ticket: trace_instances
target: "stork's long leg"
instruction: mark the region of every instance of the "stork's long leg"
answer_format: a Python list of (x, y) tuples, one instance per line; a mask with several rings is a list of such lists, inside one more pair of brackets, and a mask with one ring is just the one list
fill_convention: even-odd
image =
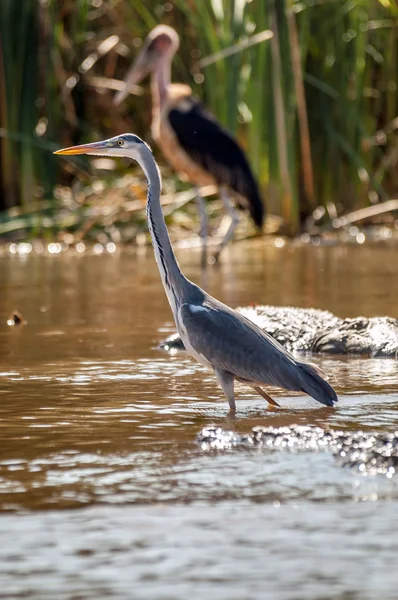
[(208, 217), (206, 209), (206, 205), (204, 200), (200, 193), (199, 188), (195, 186), (196, 194), (195, 199), (199, 214), (200, 218), (200, 229), (199, 234), (201, 239), (202, 247), (202, 254), (201, 261), (202, 267), (205, 267), (207, 263), (207, 248), (208, 226)]
[(227, 191), (224, 187), (220, 187), (220, 196), (223, 202), (227, 214), (223, 218), (216, 235), (223, 238), (215, 255), (215, 260), (217, 261), (222, 251), (229, 242), (233, 236), (239, 221), (239, 215), (232, 203), (229, 195)]
[(229, 372), (216, 369), (213, 370), (219, 383), (228, 401), (230, 408), (230, 412), (235, 413), (236, 409), (234, 394), (234, 376)]

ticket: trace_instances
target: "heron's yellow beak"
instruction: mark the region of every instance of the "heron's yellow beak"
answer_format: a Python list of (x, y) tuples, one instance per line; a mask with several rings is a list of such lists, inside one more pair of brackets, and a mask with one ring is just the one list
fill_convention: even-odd
[(94, 154), (96, 154), (109, 148), (108, 142), (95, 142), (89, 144), (74, 146), (58, 150), (54, 152), (54, 154), (69, 155)]

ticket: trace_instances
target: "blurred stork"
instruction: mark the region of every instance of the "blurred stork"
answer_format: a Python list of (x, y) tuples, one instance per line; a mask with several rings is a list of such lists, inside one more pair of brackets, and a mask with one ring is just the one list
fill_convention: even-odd
[(216, 261), (222, 250), (232, 238), (239, 220), (238, 213), (232, 204), (227, 188), (236, 193), (239, 205), (247, 209), (257, 227), (261, 228), (264, 217), (264, 210), (257, 184), (244, 153), (237, 142), (193, 96), (191, 88), (187, 85), (170, 83), (171, 62), (179, 46), (179, 38), (177, 32), (169, 26), (159, 25), (149, 33), (141, 51), (126, 76), (124, 89), (117, 93), (114, 100), (116, 105), (120, 104), (127, 96), (131, 88), (151, 72), (152, 76), (152, 135), (169, 163), (184, 179), (188, 179), (196, 187), (196, 199), (201, 220), (200, 234), (202, 241), (202, 262), (206, 263), (206, 240), (208, 233), (208, 220), (204, 201), (199, 192), (199, 186), (216, 185), (219, 189), (226, 213), (218, 231), (219, 245), (215, 257)]

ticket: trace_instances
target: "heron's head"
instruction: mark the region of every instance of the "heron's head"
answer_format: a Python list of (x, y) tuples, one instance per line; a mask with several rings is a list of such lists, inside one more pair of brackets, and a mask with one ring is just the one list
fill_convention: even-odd
[(127, 96), (132, 86), (137, 84), (144, 79), (147, 75), (163, 65), (165, 61), (170, 60), (178, 49), (179, 45), (179, 37), (176, 31), (171, 27), (164, 25), (159, 25), (150, 32), (145, 40), (142, 48), (128, 72), (125, 79), (125, 88), (116, 94), (114, 100), (115, 105), (120, 104)]
[(147, 144), (136, 135), (127, 133), (103, 141), (70, 147), (62, 149), (56, 151), (55, 154), (70, 155), (76, 155), (85, 154), (105, 156), (115, 156), (128, 157), (138, 161), (144, 148), (148, 149)]

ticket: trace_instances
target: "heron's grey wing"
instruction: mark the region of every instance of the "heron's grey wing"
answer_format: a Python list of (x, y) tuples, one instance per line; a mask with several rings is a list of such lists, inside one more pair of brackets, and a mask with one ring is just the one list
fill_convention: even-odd
[(200, 305), (184, 304), (180, 307), (179, 314), (183, 325), (186, 330), (189, 342), (197, 353), (202, 355), (217, 369), (226, 371), (241, 379), (253, 382), (279, 386), (292, 390), (302, 390), (302, 384), (295, 359), (267, 334), (244, 317), (215, 300), (211, 299)]

